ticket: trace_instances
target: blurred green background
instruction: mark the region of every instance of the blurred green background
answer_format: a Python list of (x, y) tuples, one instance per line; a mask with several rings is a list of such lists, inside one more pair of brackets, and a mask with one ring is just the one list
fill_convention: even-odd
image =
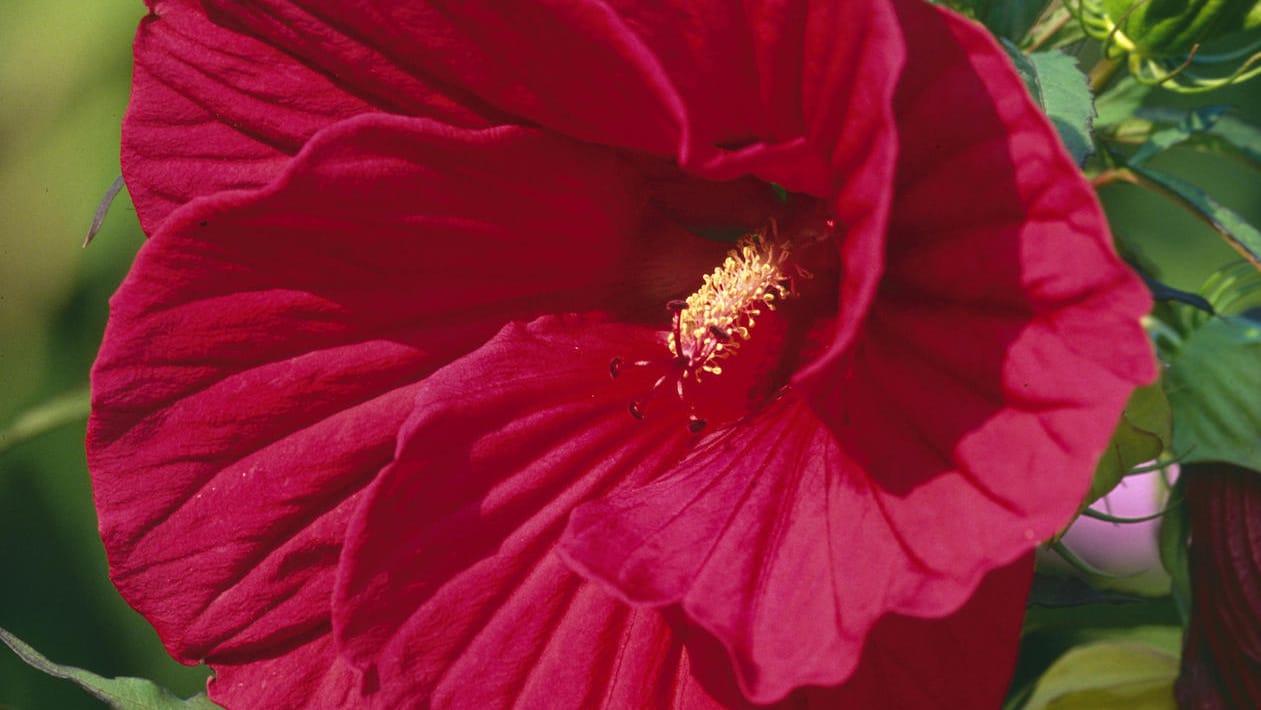
[[(82, 397), (107, 314), (107, 301), (144, 239), (125, 193), (119, 197), (95, 242), (87, 250), (79, 248), (100, 198), (118, 174), (119, 127), (128, 97), (131, 34), (145, 11), (142, 2), (84, 2), (80, 0), (3, 0), (0, 4), (0, 431), (6, 430), (25, 411), (59, 397)], [(167, 657), (152, 629), (119, 598), (110, 583), (96, 525), (82, 447), (83, 420), (77, 421), (0, 454), (0, 624), (54, 660), (103, 674), (150, 677), (186, 698), (204, 688), (207, 669), (182, 667)], [(1214, 269), (1236, 258), (1216, 234), (1172, 204), (1132, 186), (1108, 186), (1103, 193), (1118, 232), (1141, 247), (1171, 285), (1192, 290)], [(1183, 150), (1158, 158), (1152, 165), (1193, 181), (1261, 225), (1261, 175), (1240, 164)], [(43, 676), (0, 646), (0, 708), (100, 708), (101, 704), (68, 682)], [(1261, 81), (1215, 94), (1196, 102), (1239, 105), (1238, 116), (1261, 124)], [(1159, 97), (1172, 105), (1191, 105), (1185, 98)]]
[[(9, 427), (19, 413), (56, 397), (86, 391), (88, 371), (103, 332), (109, 298), (144, 239), (125, 193), (116, 201), (101, 233), (88, 250), (80, 246), (99, 200), (119, 172), (119, 128), (129, 94), (131, 37), (145, 9), (140, 0), (119, 2), (0, 0), (0, 431)], [(109, 582), (103, 549), (98, 538), (82, 444), (84, 423), (81, 419), (40, 438), (15, 446), (0, 458), (0, 624), (54, 660), (108, 675), (150, 676), (185, 697), (203, 690), (208, 669), (183, 667), (167, 657), (153, 629), (121, 600)], [(105, 707), (69, 682), (41, 675), (0, 645), (0, 706), (25, 710)]]

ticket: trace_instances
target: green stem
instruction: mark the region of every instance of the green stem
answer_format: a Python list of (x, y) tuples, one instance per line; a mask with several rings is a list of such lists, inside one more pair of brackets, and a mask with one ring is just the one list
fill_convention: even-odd
[(1033, 53), (1066, 26), (1074, 18), (1067, 10), (1061, 7), (1054, 11), (1046, 23), (1040, 23), (1035, 29), (1045, 24), (1043, 31), (1034, 38), (1024, 50), (1025, 54)]
[(1131, 171), (1125, 168), (1111, 168), (1103, 171), (1091, 178), (1091, 183), (1096, 189), (1107, 185), (1119, 182), (1123, 182), (1136, 185), (1140, 185), (1140, 179)]
[(1089, 73), (1088, 80), (1093, 95), (1097, 97), (1104, 91), (1120, 69), (1125, 65), (1118, 59), (1112, 59), (1105, 56), (1099, 60)]

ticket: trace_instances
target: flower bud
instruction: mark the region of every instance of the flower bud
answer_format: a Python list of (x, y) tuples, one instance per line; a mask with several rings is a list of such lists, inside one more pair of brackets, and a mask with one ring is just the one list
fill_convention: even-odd
[[(1165, 508), (1171, 484), (1178, 477), (1178, 465), (1174, 464), (1166, 468), (1128, 476), (1110, 493), (1089, 507), (1097, 513), (1125, 520), (1141, 520), (1141, 522), (1115, 522), (1084, 516), (1077, 519), (1060, 540), (1071, 553), (1091, 567), (1110, 576), (1092, 580), (1097, 586), (1125, 593), (1155, 596), (1169, 593), (1170, 578), (1160, 560), (1158, 534), (1161, 518), (1155, 516)], [(1040, 554), (1040, 567), (1044, 572), (1059, 573), (1073, 572), (1073, 568), (1048, 550)]]

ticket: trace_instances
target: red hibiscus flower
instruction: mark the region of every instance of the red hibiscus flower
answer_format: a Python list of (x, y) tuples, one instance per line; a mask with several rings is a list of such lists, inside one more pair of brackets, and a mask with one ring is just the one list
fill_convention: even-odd
[(1190, 516), (1191, 538), (1190, 558), (1193, 589), (1193, 610), (1184, 645), (1181, 676), (1176, 689), (1180, 706), (1200, 710), (1261, 707), (1261, 472), (1227, 464), (1201, 464), (1186, 466), (1186, 499)]
[(526, 3), (154, 2), (137, 38), (135, 91), (125, 126), (124, 170), (149, 239), (117, 296), (96, 370), (88, 447), (104, 541), (117, 588), (153, 623), (176, 659), (213, 665), (212, 698), (233, 707), (707, 706), (773, 702), (971, 707), (997, 704), (1007, 683), (1028, 579), (1029, 550), (1071, 517), (1128, 392), (1153, 372), (1139, 317), (1149, 306), (1145, 292), (1112, 253), (1098, 205), (998, 49), (980, 28), (917, 1), (746, 5), (698, 2)]

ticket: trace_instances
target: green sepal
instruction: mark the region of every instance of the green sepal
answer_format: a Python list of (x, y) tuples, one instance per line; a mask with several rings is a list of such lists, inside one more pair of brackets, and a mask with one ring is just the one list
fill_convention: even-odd
[(1089, 505), (1110, 492), (1134, 467), (1155, 458), (1169, 446), (1172, 439), (1172, 412), (1161, 381), (1134, 390), (1128, 401), (1106, 450), (1098, 463), (1085, 503)]
[(214, 703), (203, 693), (187, 699), (181, 699), (169, 691), (146, 679), (130, 677), (106, 678), (82, 669), (53, 662), (7, 631), (0, 627), (0, 640), (16, 653), (27, 664), (51, 676), (72, 681), (92, 695), (118, 710), (218, 710), (219, 706)]

